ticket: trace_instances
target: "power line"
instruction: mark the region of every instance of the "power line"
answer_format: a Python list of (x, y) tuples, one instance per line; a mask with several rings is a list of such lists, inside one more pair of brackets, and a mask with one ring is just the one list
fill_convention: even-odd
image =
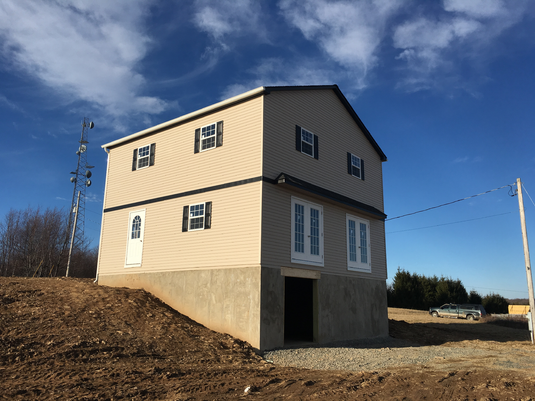
[(402, 232), (411, 231), (429, 228), (432, 228), (442, 226), (455, 224), (472, 221), (479, 220), (487, 218), (500, 216), (503, 215), (509, 214), (512, 212), (507, 212), (505, 213), (497, 214), (471, 219), (464, 220), (460, 221), (446, 223), (429, 226), (421, 227), (410, 229), (388, 232), (385, 234), (389, 234)]
[(535, 204), (533, 200), (529, 194), (526, 188), (525, 187), (525, 186), (522, 182), (522, 188), (523, 186), (524, 190), (530, 199), (533, 205), (535, 206)]
[(513, 195), (511, 195), (512, 191), (512, 186), (516, 184), (510, 184), (497, 188), (481, 193), (460, 199), (450, 202), (425, 209), (395, 217), (387, 219), (384, 221), (388, 221), (401, 218), (420, 213), (424, 212), (438, 208), (456, 203), (462, 201), (473, 198), (479, 196), (508, 187), (510, 188), (510, 196), (515, 196), (513, 191)]

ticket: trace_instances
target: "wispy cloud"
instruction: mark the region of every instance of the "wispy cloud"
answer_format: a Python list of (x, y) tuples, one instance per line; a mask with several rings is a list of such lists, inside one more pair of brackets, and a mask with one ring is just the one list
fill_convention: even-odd
[(281, 12), (291, 25), (299, 29), (307, 40), (317, 43), (327, 56), (351, 73), (356, 89), (364, 88), (367, 84), (367, 76), (370, 70), (378, 64), (378, 50), (385, 36), (387, 23), (403, 3), (377, 0), (355, 2), (318, 0), (304, 2), (295, 0), (282, 0), (279, 4)]
[(490, 57), (489, 51), (492, 47), (493, 40), (505, 30), (520, 21), (527, 6), (527, 1), (505, 2), (498, 0), (475, 0), (471, 1), (457, 0), (444, 0), (442, 12), (430, 14), (422, 13), (414, 18), (400, 23), (393, 30), (393, 46), (401, 51), (397, 54), (397, 59), (405, 63), (406, 74), (399, 86), (411, 91), (434, 88), (444, 82), (450, 82), (459, 73), (461, 63), (467, 60), (471, 65), (484, 63), (485, 58)]
[(451, 162), (455, 164), (472, 163), (478, 163), (482, 161), (483, 159), (479, 156), (470, 157), (468, 156), (464, 156), (462, 157), (458, 157)]
[(162, 99), (144, 95), (145, 79), (136, 69), (137, 64), (146, 54), (151, 43), (150, 38), (143, 33), (144, 20), (151, 2), (147, 0), (120, 0), (105, 2), (59, 0), (54, 2), (45, 2), (26, 0), (13, 0), (0, 2), (0, 38), (4, 44), (0, 49), (5, 60), (10, 60), (10, 68), (22, 70), (65, 97), (89, 102), (115, 119), (133, 113), (156, 114), (165, 110), (169, 105)]
[(253, 0), (220, 0), (216, 1), (204, 0), (197, 0), (194, 5), (195, 9), (193, 20), (198, 29), (208, 34), (225, 50), (229, 50), (229, 43), (233, 38), (247, 36), (252, 36), (258, 39), (265, 41), (267, 32), (265, 29), (262, 17), (261, 3)]
[(100, 203), (103, 201), (97, 197), (97, 195), (93, 193), (86, 193), (86, 200), (87, 202)]
[(26, 114), (24, 110), (20, 107), (8, 99), (3, 95), (0, 94), (0, 104), (3, 104), (7, 106), (11, 109), (17, 111), (21, 113)]
[(336, 71), (331, 70), (321, 66), (318, 62), (314, 60), (302, 59), (298, 64), (278, 58), (261, 59), (258, 64), (246, 73), (251, 77), (242, 79), (241, 83), (228, 86), (222, 94), (220, 99), (226, 99), (231, 97), (261, 86), (311, 85), (324, 84), (334, 84), (337, 75)]

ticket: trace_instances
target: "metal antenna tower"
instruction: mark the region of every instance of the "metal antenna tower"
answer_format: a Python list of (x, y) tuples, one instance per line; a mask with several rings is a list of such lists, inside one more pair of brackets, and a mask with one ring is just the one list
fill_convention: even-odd
[(85, 198), (86, 188), (90, 186), (91, 182), (90, 178), (92, 174), (90, 169), (94, 167), (87, 164), (87, 156), (88, 130), (93, 128), (95, 124), (84, 117), (82, 124), (82, 129), (80, 143), (79, 147), (76, 153), (78, 157), (78, 161), (76, 171), (71, 172), (72, 176), (70, 180), (74, 185), (72, 200), (69, 216), (68, 231), (71, 235), (71, 245), (70, 249), (66, 275), (68, 276), (71, 253), (74, 248), (79, 249), (84, 244), (85, 221)]

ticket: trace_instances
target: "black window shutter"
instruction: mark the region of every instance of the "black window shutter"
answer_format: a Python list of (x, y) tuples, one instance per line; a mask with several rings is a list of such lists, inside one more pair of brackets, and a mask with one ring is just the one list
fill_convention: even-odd
[(155, 157), (155, 143), (154, 143), (150, 145), (150, 153), (149, 166), (153, 166), (154, 165)]
[(296, 134), (296, 150), (300, 152), (301, 152), (301, 140), (302, 142), (301, 135), (301, 127), (296, 125), (295, 136)]
[(222, 146), (223, 142), (223, 121), (221, 121), (217, 123), (216, 138), (216, 147)]
[(195, 142), (194, 153), (199, 153), (200, 147), (200, 128), (199, 128), (195, 130)]
[(364, 160), (362, 159), (360, 160), (361, 170), (361, 179), (363, 180), (365, 179), (364, 170)]
[(352, 154), (348, 152), (347, 153), (347, 164), (348, 174), (352, 175)]
[(314, 135), (314, 158), (317, 159), (318, 159), (319, 154), (318, 137), (317, 135)]
[(187, 205), (183, 207), (183, 219), (182, 232), (187, 232), (188, 230), (189, 212), (189, 205)]
[(137, 168), (137, 158), (138, 148), (134, 149), (133, 154), (132, 171), (135, 171)]
[(204, 227), (205, 229), (209, 229), (211, 228), (212, 206), (212, 202), (206, 202), (205, 205), (205, 214)]

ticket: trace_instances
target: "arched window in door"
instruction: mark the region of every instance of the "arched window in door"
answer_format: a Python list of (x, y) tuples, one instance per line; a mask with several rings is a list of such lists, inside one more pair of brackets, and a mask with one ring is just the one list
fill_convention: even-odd
[(134, 219), (132, 220), (132, 224), (131, 239), (137, 239), (141, 237), (141, 219), (139, 215), (136, 215)]

